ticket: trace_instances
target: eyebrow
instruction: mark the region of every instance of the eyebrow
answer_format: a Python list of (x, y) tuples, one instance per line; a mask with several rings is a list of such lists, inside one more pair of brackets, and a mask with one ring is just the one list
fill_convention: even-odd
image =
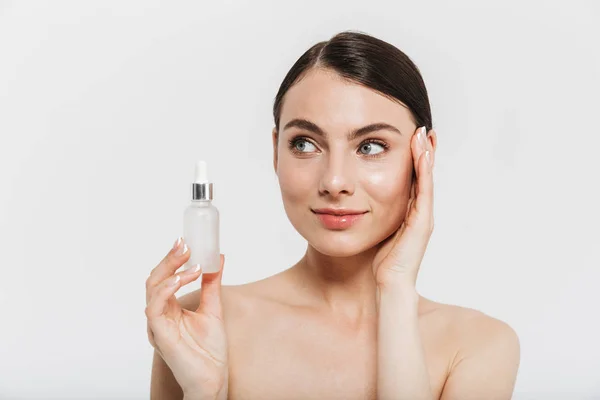
[[(353, 130), (348, 135), (348, 140), (352, 141), (357, 138), (365, 135), (369, 133), (381, 130), (387, 130), (395, 132), (402, 135), (399, 129), (386, 123), (379, 122), (372, 124)], [(288, 122), (284, 127), (282, 131), (284, 131), (289, 128), (294, 127), (309, 131), (321, 136), (326, 137), (327, 135), (319, 126), (312, 122), (301, 118), (297, 118)]]

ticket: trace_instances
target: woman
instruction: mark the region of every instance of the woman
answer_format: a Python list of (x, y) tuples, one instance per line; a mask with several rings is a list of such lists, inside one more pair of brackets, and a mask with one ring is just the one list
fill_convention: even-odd
[(202, 275), (202, 288), (176, 299), (176, 290), (201, 276), (201, 272), (176, 272), (190, 256), (180, 238), (146, 280), (148, 337), (155, 350), (152, 373), (151, 395), (152, 399), (479, 399), (510, 399), (519, 365), (519, 340), (508, 324), (475, 310), (437, 303), (419, 295), (415, 288), (418, 270), (433, 228), (433, 168), (437, 143), (426, 89), (418, 69), (404, 53), (388, 43), (362, 33), (346, 31), (310, 48), (293, 66), (283, 81), (274, 103), (273, 158), (286, 213), (294, 227), (308, 242), (307, 252), (294, 266), (266, 279), (238, 286), (221, 286), (224, 258), (221, 254), (221, 272)]

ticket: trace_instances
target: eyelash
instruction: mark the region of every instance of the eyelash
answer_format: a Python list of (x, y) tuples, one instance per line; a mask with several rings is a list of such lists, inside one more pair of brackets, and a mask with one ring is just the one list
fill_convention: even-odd
[[(382, 152), (372, 155), (363, 155), (367, 157), (374, 158), (381, 157), (386, 153), (389, 148), (388, 144), (380, 140), (376, 139), (368, 139), (360, 143), (359, 148), (366, 144), (373, 143), (382, 146), (384, 150)], [(304, 152), (300, 152), (295, 149), (296, 144), (301, 141), (305, 141), (310, 143), (316, 146), (308, 137), (300, 136), (288, 140), (288, 146), (291, 151), (296, 154), (307, 154)]]

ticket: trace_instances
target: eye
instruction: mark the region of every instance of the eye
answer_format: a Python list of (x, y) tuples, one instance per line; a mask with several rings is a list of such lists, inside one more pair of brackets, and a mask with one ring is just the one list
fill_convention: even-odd
[(290, 143), (290, 147), (291, 147), (293, 151), (301, 153), (308, 153), (316, 150), (316, 148), (313, 144), (306, 140), (301, 138), (293, 139)]
[(378, 154), (386, 150), (386, 146), (382, 143), (377, 142), (373, 141), (369, 141), (371, 142), (364, 142), (360, 147), (360, 152), (365, 155), (373, 155)]

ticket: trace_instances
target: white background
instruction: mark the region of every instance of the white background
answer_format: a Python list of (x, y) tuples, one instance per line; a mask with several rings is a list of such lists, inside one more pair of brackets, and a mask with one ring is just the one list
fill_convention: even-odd
[[(222, 252), (226, 254), (224, 284), (239, 284), (263, 278), (291, 266), (305, 251), (305, 241), (296, 233), (284, 214), (271, 156), (272, 103), (285, 73), (308, 47), (345, 29), (357, 29), (388, 41), (407, 53), (420, 68), (428, 88), (439, 142), (435, 175), (435, 231), (421, 269), (417, 290), (433, 300), (475, 308), (509, 323), (521, 337), (522, 357), (514, 399), (600, 399), (600, 289), (598, 162), (600, 93), (599, 10), (598, 2), (493, 2), (309, 1), (295, 2), (89, 1), (0, 1), (0, 266), (0, 399), (148, 399), (152, 350), (146, 336), (144, 280), (179, 235), (196, 159), (207, 159), (215, 187), (215, 204), (221, 212)], [(181, 288), (178, 296), (198, 287)]]

